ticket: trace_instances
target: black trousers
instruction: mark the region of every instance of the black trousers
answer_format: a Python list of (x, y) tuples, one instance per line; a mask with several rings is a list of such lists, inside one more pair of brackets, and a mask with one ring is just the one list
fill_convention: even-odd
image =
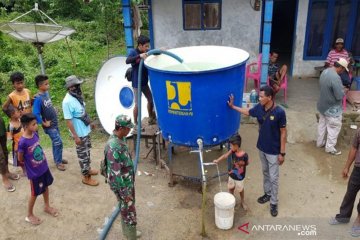
[(347, 87), (348, 88), (352, 87), (351, 86), (351, 80), (349, 75), (347, 71), (343, 71), (340, 75), (340, 77), (342, 81), (343, 86)]
[[(340, 213), (335, 216), (337, 217), (335, 217), (337, 221), (345, 223), (349, 222), (351, 217), (356, 197), (357, 194), (360, 189), (360, 167), (354, 167), (348, 183), (347, 190), (340, 208)], [(360, 215), (360, 200), (357, 206), (357, 210)]]

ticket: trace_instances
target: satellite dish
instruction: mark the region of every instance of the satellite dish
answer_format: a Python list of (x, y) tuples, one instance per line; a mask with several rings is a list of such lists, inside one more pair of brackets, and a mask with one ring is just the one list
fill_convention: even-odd
[[(134, 122), (133, 113), (134, 103), (135, 105), (134, 98), (135, 96), (130, 82), (125, 79), (126, 70), (131, 66), (125, 63), (127, 57), (121, 56), (116, 56), (106, 61), (101, 68), (97, 76), (95, 91), (95, 100), (97, 113), (100, 121), (107, 133), (111, 134), (114, 129), (115, 119), (119, 114), (125, 114), (132, 118), (132, 122)], [(148, 117), (146, 97), (142, 96), (142, 118)]]
[[(42, 55), (43, 51), (44, 44), (57, 41), (65, 38), (75, 32), (75, 30), (71, 28), (59, 25), (51, 18), (39, 9), (37, 3), (35, 3), (35, 8), (9, 22), (4, 23), (0, 25), (0, 31), (1, 31), (13, 37), (18, 40), (26, 42), (30, 42), (37, 48), (41, 70), (42, 74), (45, 74), (45, 68)], [(23, 17), (33, 12), (39, 15), (43, 21), (43, 23), (25, 22), (19, 22), (18, 20)], [(45, 20), (46, 20), (51, 23), (46, 23)]]
[(5, 33), (21, 41), (35, 43), (42, 43), (42, 44), (54, 42), (65, 38), (75, 32), (75, 30), (71, 28), (53, 24), (36, 23), (14, 22), (8, 22), (0, 26), (0, 30)]

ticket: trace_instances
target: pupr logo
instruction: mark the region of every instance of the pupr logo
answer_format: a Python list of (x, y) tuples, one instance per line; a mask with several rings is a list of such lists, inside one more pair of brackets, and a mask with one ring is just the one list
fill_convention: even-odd
[(193, 116), (192, 107), (191, 87), (191, 83), (189, 82), (166, 81), (167, 96), (168, 106), (168, 113), (176, 115), (187, 116)]

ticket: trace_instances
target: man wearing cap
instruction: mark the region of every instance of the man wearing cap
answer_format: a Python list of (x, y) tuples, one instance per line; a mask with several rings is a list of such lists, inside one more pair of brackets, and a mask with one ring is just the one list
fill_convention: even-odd
[(121, 219), (123, 235), (128, 239), (135, 239), (141, 235), (142, 232), (136, 231), (136, 223), (135, 194), (134, 181), (135, 179), (134, 166), (125, 138), (134, 126), (129, 117), (125, 115), (118, 115), (115, 120), (115, 129), (106, 144), (104, 152), (107, 169), (108, 181), (110, 188), (116, 196), (118, 201), (121, 214)]
[(99, 171), (91, 169), (90, 162), (90, 151), (91, 145), (90, 134), (91, 130), (90, 125), (90, 120), (85, 108), (85, 103), (83, 98), (81, 89), (80, 85), (84, 82), (74, 75), (70, 75), (72, 76), (67, 77), (65, 87), (67, 88), (68, 92), (64, 98), (62, 104), (64, 119), (66, 120), (67, 126), (72, 134), (76, 145), (76, 152), (78, 157), (82, 175), (83, 175), (82, 182), (87, 185), (93, 186), (97, 186), (99, 182), (91, 178), (92, 175), (97, 175)]
[[(329, 153), (333, 155), (340, 155), (341, 151), (337, 150), (335, 146), (337, 142), (337, 138), (342, 126), (342, 100), (344, 96), (344, 89), (339, 75), (347, 69), (348, 62), (345, 59), (341, 58), (335, 62), (333, 67), (325, 69), (320, 76), (320, 94), (319, 99), (317, 103), (317, 109), (319, 112), (318, 134), (317, 141), (317, 147), (325, 147), (325, 152)], [(327, 133), (327, 139), (324, 138)]]
[[(345, 59), (349, 64), (350, 60), (350, 57), (348, 52), (344, 47), (344, 40), (341, 38), (337, 38), (335, 42), (334, 48), (329, 52), (326, 60), (325, 65), (326, 68), (331, 67), (333, 67), (335, 62), (339, 60), (341, 58)], [(351, 83), (348, 70), (346, 71), (348, 72), (343, 71), (340, 75), (343, 85), (349, 88)]]

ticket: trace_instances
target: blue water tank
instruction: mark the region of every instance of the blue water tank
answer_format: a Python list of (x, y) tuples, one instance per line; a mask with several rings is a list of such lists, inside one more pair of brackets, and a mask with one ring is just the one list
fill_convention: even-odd
[(240, 114), (227, 106), (227, 101), (232, 93), (235, 97), (235, 105), (241, 106), (245, 73), (245, 65), (250, 55), (245, 51), (237, 48), (217, 46), (197, 46), (172, 49), (167, 50), (177, 55), (184, 60), (183, 64), (166, 55), (149, 56), (145, 61), (145, 65), (149, 71), (149, 77), (158, 119), (158, 123), (164, 138), (171, 141), (175, 144), (189, 146), (197, 146), (196, 140), (201, 138), (206, 146), (217, 145), (225, 141), (238, 131), (240, 124)]

